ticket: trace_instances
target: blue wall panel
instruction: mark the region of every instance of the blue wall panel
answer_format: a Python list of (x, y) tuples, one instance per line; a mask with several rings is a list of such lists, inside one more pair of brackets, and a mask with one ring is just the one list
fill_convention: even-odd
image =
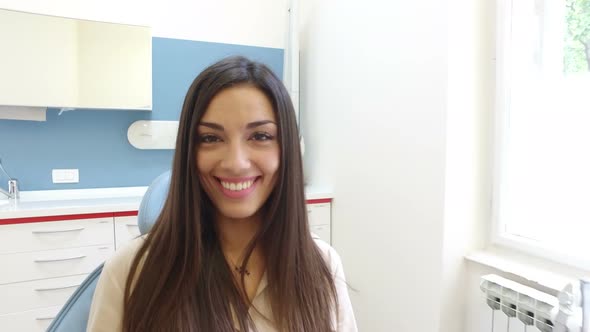
[[(184, 96), (194, 77), (207, 66), (224, 57), (231, 55), (242, 55), (266, 64), (281, 77), (283, 65), (283, 49), (278, 49), (161, 38), (153, 38), (153, 112), (106, 110), (78, 110), (65, 112), (60, 115), (57, 109), (48, 109), (46, 122), (0, 120), (0, 157), (7, 172), (20, 181), (21, 190), (39, 190), (146, 186), (158, 175), (170, 167), (173, 155), (173, 150), (138, 150), (128, 144), (127, 129), (135, 121), (144, 119), (163, 120), (178, 120)], [(51, 170), (57, 168), (77, 168), (80, 172), (80, 182), (76, 184), (52, 184)], [(0, 186), (5, 187), (6, 177), (0, 174)]]

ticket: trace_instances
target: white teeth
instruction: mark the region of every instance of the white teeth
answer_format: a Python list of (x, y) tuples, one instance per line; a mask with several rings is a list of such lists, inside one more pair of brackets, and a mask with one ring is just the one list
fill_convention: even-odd
[(226, 189), (233, 191), (239, 191), (247, 189), (251, 187), (254, 181), (255, 180), (252, 180), (248, 181), (239, 183), (221, 182), (222, 186)]

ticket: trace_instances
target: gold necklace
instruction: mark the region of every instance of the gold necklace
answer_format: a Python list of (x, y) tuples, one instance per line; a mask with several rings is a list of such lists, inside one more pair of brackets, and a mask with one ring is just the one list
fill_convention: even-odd
[(248, 269), (244, 266), (236, 264), (236, 263), (227, 256), (226, 256), (231, 263), (234, 267), (234, 271), (240, 275), (250, 276), (250, 273)]
[(243, 275), (250, 276), (250, 272), (244, 267), (239, 266), (235, 265), (234, 268), (237, 273), (241, 275)]

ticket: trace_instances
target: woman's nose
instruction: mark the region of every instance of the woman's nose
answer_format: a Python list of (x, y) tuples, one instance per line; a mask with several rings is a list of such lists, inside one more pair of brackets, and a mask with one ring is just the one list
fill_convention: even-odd
[(230, 144), (228, 148), (225, 153), (221, 162), (221, 167), (233, 173), (239, 174), (243, 170), (250, 168), (250, 159), (249, 154), (247, 149), (244, 145), (239, 143)]

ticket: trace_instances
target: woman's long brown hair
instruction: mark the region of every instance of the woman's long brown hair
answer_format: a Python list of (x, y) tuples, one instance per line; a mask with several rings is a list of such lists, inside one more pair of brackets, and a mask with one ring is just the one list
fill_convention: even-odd
[(124, 331), (198, 331), (209, 332), (248, 331), (252, 328), (252, 320), (248, 313), (250, 304), (243, 297), (224, 258), (214, 227), (214, 207), (201, 187), (197, 173), (196, 152), (198, 148), (197, 127), (212, 98), (222, 90), (240, 84), (250, 84), (263, 91), (272, 103), (278, 124), (278, 138), (280, 146), (280, 163), (276, 185), (264, 207), (261, 227), (250, 243), (245, 254), (246, 263), (257, 244), (261, 246), (266, 259), (267, 289), (273, 316), (269, 318), (280, 332), (326, 332), (335, 330), (331, 320), (337, 307), (337, 297), (332, 274), (310, 234), (305, 204), (302, 163), (296, 121), (291, 99), (281, 81), (265, 66), (242, 57), (231, 57), (214, 64), (203, 71), (194, 81), (187, 92), (181, 114), (168, 196), (158, 219), (133, 260), (125, 290), (123, 325)]

